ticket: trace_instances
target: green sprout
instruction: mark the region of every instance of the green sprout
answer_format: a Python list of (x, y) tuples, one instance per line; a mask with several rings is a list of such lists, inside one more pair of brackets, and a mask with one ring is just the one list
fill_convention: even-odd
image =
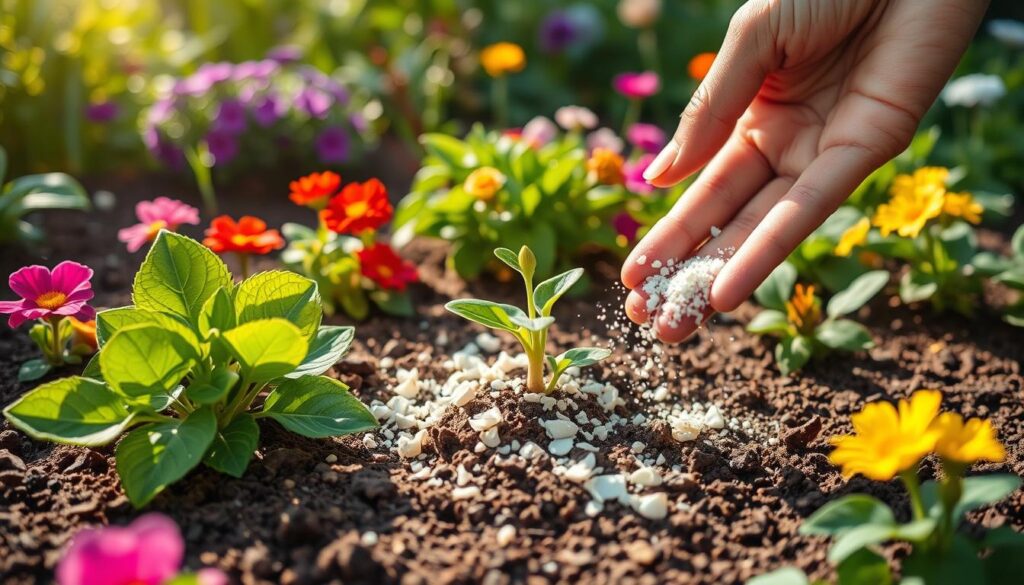
[[(466, 299), (451, 301), (445, 305), (446, 309), (462, 317), (490, 328), (509, 332), (521, 343), (528, 358), (527, 390), (531, 392), (550, 393), (555, 389), (562, 374), (570, 367), (584, 367), (605, 359), (611, 352), (606, 349), (589, 347), (571, 349), (555, 357), (546, 355), (548, 329), (556, 320), (550, 315), (554, 305), (582, 276), (584, 272), (581, 268), (572, 269), (542, 282), (534, 288), (533, 280), (538, 260), (527, 246), (523, 246), (518, 255), (506, 248), (498, 248), (493, 251), (497, 258), (521, 274), (525, 283), (527, 298), (527, 312), (515, 306), (474, 299)], [(546, 361), (551, 371), (549, 382), (544, 383), (544, 365)]]

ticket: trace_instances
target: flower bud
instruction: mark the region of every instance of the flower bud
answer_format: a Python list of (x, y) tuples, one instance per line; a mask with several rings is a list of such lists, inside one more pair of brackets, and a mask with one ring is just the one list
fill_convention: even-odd
[(520, 250), (518, 256), (518, 261), (522, 270), (522, 272), (526, 278), (532, 278), (535, 271), (537, 262), (534, 254), (525, 244)]

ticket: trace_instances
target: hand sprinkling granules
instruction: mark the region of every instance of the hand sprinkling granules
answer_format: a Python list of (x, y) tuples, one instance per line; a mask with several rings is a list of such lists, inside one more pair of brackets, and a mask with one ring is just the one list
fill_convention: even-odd
[(663, 264), (658, 261), (651, 262), (651, 267), (660, 268), (659, 273), (651, 276), (641, 285), (641, 289), (648, 297), (646, 307), (649, 317), (649, 324), (654, 322), (664, 314), (670, 327), (678, 327), (685, 318), (693, 318), (698, 327), (702, 322), (709, 304), (709, 296), (712, 283), (727, 259), (735, 250), (734, 246), (724, 249), (718, 249), (714, 256), (697, 256), (680, 263), (672, 258)]

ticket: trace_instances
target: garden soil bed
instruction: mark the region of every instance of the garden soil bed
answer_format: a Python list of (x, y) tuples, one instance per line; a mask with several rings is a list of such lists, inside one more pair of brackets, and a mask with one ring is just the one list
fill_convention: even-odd
[[(729, 317), (717, 317), (691, 341), (656, 354), (622, 322), (615, 265), (596, 258), (588, 267), (597, 282), (589, 296), (561, 303), (553, 343), (559, 349), (609, 339), (616, 349), (613, 358), (583, 374), (619, 387), (624, 404), (609, 413), (580, 398), (581, 408), (593, 417), (618, 415), (624, 421), (598, 443), (597, 462), (608, 473), (633, 471), (637, 441), (647, 457), (661, 453), (663, 484), (644, 493), (667, 492), (667, 517), (652, 521), (616, 501), (594, 514), (587, 489), (561, 475), (546, 454), (532, 462), (477, 447), (479, 435), (466, 427), (467, 418), (496, 405), (502, 412), (501, 441), (549, 445), (537, 418), (553, 416), (510, 390), (481, 393), (463, 408), (451, 405), (425, 439), (419, 473), (380, 438), (372, 449), (360, 436), (317, 441), (291, 435), (272, 421), (261, 421), (261, 447), (244, 477), (236, 480), (201, 467), (166, 490), (148, 508), (174, 517), (185, 534), (188, 566), (217, 565), (239, 583), (710, 583), (733, 584), (787, 563), (827, 576), (826, 540), (797, 535), (799, 522), (831, 498), (854, 491), (874, 493), (908, 515), (900, 489), (857, 479), (845, 483), (827, 459), (829, 436), (848, 430), (848, 416), (872, 400), (894, 400), (922, 387), (943, 389), (947, 409), (992, 419), (1009, 451), (1006, 464), (978, 466), (976, 472), (1008, 471), (1024, 475), (1024, 335), (982, 308), (974, 319), (889, 307), (881, 297), (861, 314), (879, 343), (868, 353), (813, 363), (798, 377), (780, 377), (771, 357), (772, 344), (742, 331), (756, 308), (747, 305)], [(34, 442), (0, 421), (0, 583), (48, 583), (61, 550), (75, 531), (87, 526), (127, 522), (137, 515), (121, 492), (113, 463), (113, 448), (89, 449)], [(398, 368), (418, 368), (420, 379), (446, 380), (453, 354), (476, 339), (481, 330), (443, 311), (443, 302), (468, 293), (517, 303), (518, 287), (508, 292), (494, 282), (468, 286), (444, 269), (444, 246), (415, 241), (408, 253), (420, 266), (423, 283), (414, 289), (419, 315), (406, 321), (378, 316), (358, 325), (354, 350), (332, 371), (367, 403), (391, 399)], [(48, 264), (70, 257), (97, 267), (98, 306), (127, 304), (130, 276), (142, 255), (128, 256), (116, 239), (116, 228), (131, 224), (134, 201), (159, 195), (182, 196), (188, 187), (163, 178), (139, 177), (89, 185), (114, 191), (118, 205), (88, 218), (71, 214), (48, 218), (53, 248), (42, 251)], [(637, 412), (650, 414), (667, 404), (715, 404), (730, 422), (724, 430), (705, 432), (694, 441), (676, 442), (664, 422), (630, 423)], [(304, 210), (287, 205), (284, 179), (226, 193), (222, 208), (265, 216), (272, 225), (306, 218)], [(18, 363), (36, 353), (24, 332), (0, 328), (0, 405), (6, 406), (28, 388), (14, 382)], [(973, 515), (970, 531), (1003, 524), (1024, 530), (1024, 496), (1019, 492), (997, 506)], [(461, 466), (479, 492), (455, 499)], [(0, 258), (0, 273), (7, 274), (33, 255)], [(640, 391), (665, 384), (667, 397)], [(641, 367), (652, 354), (659, 358), (653, 369)], [(923, 473), (933, 475), (938, 466), (927, 460)], [(886, 552), (898, 558), (905, 551), (895, 546)], [(516, 349), (504, 338), (502, 350)]]

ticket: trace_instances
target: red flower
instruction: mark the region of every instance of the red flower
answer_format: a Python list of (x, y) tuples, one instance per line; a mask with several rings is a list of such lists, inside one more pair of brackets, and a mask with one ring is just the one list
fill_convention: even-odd
[(407, 284), (418, 281), (418, 277), (415, 265), (404, 260), (387, 244), (376, 243), (357, 252), (362, 274), (379, 285), (382, 289), (404, 291)]
[(341, 177), (333, 172), (327, 171), (322, 173), (314, 173), (290, 182), (290, 200), (298, 205), (322, 207), (327, 198), (335, 194), (341, 182)]
[(369, 230), (375, 230), (391, 219), (393, 212), (392, 206), (388, 199), (386, 187), (377, 179), (371, 179), (363, 183), (352, 183), (345, 186), (340, 193), (332, 198), (321, 212), (321, 217), (328, 229), (338, 233), (356, 234)]
[(265, 222), (258, 218), (250, 216), (243, 216), (237, 222), (227, 215), (222, 215), (212, 220), (211, 225), (205, 232), (206, 236), (202, 243), (217, 253), (236, 252), (242, 254), (253, 254), (262, 255), (283, 247), (285, 243), (278, 230), (268, 230)]

